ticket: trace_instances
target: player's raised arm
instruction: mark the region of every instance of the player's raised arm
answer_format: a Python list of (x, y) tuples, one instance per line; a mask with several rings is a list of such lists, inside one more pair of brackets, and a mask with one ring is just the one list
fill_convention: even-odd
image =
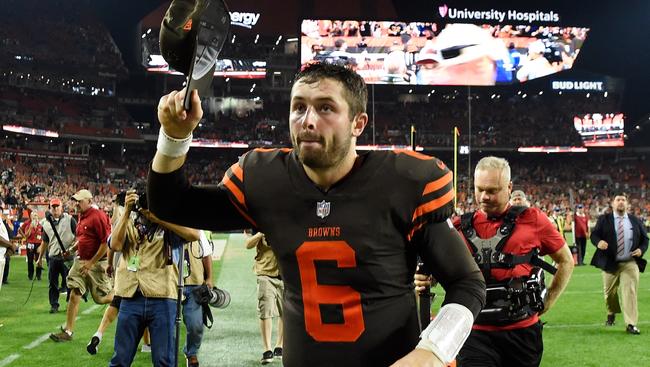
[(157, 147), (152, 166), (152, 171), (160, 173), (168, 173), (176, 170), (182, 166), (184, 162), (192, 140), (192, 132), (197, 126), (203, 115), (199, 96), (196, 90), (192, 91), (191, 102), (193, 107), (190, 111), (186, 111), (183, 106), (183, 101), (185, 93), (185, 89), (178, 91), (174, 91), (162, 97), (159, 102), (157, 109), (157, 115), (161, 125)]

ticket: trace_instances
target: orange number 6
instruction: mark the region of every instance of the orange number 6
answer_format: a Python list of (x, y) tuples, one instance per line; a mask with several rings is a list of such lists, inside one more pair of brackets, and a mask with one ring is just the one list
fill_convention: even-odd
[[(302, 286), (304, 309), (304, 315), (307, 332), (318, 342), (355, 342), (365, 329), (361, 303), (360, 293), (349, 286), (331, 285), (318, 285), (315, 263), (318, 260), (335, 260), (339, 268), (351, 268), (356, 267), (355, 251), (344, 241), (309, 241), (303, 243), (296, 252), (299, 268)], [(342, 304), (344, 322), (342, 324), (322, 323), (320, 304)]]

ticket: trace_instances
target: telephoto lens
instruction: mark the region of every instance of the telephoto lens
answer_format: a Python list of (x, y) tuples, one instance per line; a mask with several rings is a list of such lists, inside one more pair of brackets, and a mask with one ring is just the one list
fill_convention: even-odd
[(227, 291), (214, 287), (210, 290), (211, 298), (209, 302), (210, 306), (216, 308), (225, 308), (229, 306), (231, 300), (230, 295)]

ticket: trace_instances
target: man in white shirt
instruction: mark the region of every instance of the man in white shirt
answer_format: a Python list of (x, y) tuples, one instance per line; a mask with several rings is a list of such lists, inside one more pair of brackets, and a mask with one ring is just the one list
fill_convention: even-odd
[(15, 252), (16, 248), (9, 240), (9, 236), (6, 228), (4, 224), (0, 220), (0, 288), (1, 290), (2, 279), (4, 271), (5, 261), (5, 255), (7, 252), (11, 254)]

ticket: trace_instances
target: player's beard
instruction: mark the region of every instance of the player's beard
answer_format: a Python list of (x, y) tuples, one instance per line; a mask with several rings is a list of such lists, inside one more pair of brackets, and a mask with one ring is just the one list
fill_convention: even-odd
[(351, 134), (345, 135), (341, 141), (335, 134), (329, 145), (321, 136), (319, 140), (320, 148), (312, 148), (302, 149), (300, 143), (302, 139), (314, 140), (310, 137), (308, 138), (306, 134), (292, 137), (294, 148), (297, 154), (299, 161), (304, 165), (314, 170), (331, 168), (339, 164), (345, 157), (351, 148), (352, 142), (352, 138)]

